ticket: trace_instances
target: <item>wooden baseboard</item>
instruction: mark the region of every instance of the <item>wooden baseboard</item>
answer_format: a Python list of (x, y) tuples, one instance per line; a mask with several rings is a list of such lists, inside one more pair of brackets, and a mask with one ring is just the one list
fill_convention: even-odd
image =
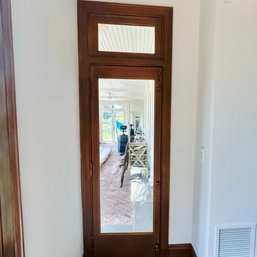
[(192, 244), (190, 244), (191, 246), (191, 256), (193, 257), (197, 257), (197, 256)]
[[(192, 244), (188, 243), (189, 244), (175, 244), (169, 245), (168, 249), (169, 253), (169, 257), (197, 257), (197, 256), (193, 247)], [(85, 255), (82, 256), (85, 257)]]
[(188, 243), (190, 244), (175, 244), (169, 245), (169, 257), (197, 257), (197, 256), (192, 245), (192, 244)]

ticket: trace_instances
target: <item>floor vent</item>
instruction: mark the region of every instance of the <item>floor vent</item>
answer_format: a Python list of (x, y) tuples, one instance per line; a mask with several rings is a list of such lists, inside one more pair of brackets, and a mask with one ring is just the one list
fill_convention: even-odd
[(224, 3), (227, 4), (234, 4), (232, 3), (237, 4), (257, 4), (257, 0), (224, 0)]
[(216, 256), (219, 257), (254, 257), (255, 239), (255, 229), (256, 231), (255, 225), (248, 225), (246, 226), (234, 226), (230, 227), (226, 226), (221, 227), (223, 226), (218, 227), (217, 232), (217, 252)]

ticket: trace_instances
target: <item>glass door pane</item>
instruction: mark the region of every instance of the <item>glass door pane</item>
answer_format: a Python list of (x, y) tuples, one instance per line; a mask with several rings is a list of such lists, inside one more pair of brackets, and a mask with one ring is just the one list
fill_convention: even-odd
[(124, 111), (116, 111), (115, 114), (115, 119), (116, 123), (117, 121), (124, 124), (125, 120), (125, 118)]
[(110, 111), (103, 111), (101, 117), (100, 123), (102, 127), (100, 131), (102, 131), (102, 141), (105, 142), (112, 142), (112, 133), (113, 125), (112, 116), (112, 112)]
[(121, 131), (120, 127), (123, 125), (125, 125), (125, 115), (124, 111), (115, 111), (115, 142), (117, 142), (120, 135), (121, 135)]
[[(153, 229), (154, 169), (154, 102), (155, 104), (154, 88), (155, 80), (111, 79), (104, 79), (100, 78), (98, 83), (99, 87), (99, 106), (107, 106), (113, 109), (110, 111), (104, 111), (99, 116), (99, 124), (102, 124), (103, 137), (100, 143), (100, 233), (133, 233), (137, 232), (152, 233)], [(112, 129), (114, 126), (116, 131), (115, 140), (111, 140)], [(117, 109), (122, 106), (123, 109)]]

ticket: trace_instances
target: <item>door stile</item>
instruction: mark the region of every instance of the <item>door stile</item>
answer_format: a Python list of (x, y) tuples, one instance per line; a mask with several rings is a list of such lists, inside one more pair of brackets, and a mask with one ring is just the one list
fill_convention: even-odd
[[(161, 176), (161, 141), (162, 135), (160, 132), (162, 129), (162, 113), (161, 108), (162, 104), (162, 82), (161, 78), (162, 74), (162, 69), (160, 68), (156, 68), (156, 71), (157, 75), (155, 81), (155, 97), (154, 120), (154, 155), (154, 159), (155, 157), (154, 166), (155, 173), (154, 188), (155, 191), (154, 196), (154, 202), (159, 205), (157, 206), (155, 211), (156, 215), (154, 219), (154, 223), (155, 223), (154, 227), (157, 228), (156, 235), (159, 235), (156, 239), (156, 247), (157, 245), (158, 246), (158, 250), (159, 252), (160, 234), (160, 219), (161, 197), (161, 183), (162, 185)], [(157, 246), (155, 249), (156, 252)]]

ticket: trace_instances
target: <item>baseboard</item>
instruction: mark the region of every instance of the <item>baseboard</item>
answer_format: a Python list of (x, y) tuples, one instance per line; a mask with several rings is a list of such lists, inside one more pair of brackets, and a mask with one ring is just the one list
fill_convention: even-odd
[[(169, 245), (168, 249), (169, 253), (169, 257), (197, 257), (197, 256), (193, 247), (192, 244), (188, 243), (189, 244), (175, 244)], [(85, 255), (82, 256), (85, 257)]]
[(190, 244), (191, 246), (191, 256), (193, 257), (197, 257), (197, 256), (192, 244)]
[(192, 245), (192, 244), (188, 243), (190, 244), (175, 244), (169, 245), (169, 257), (197, 257), (197, 256)]

